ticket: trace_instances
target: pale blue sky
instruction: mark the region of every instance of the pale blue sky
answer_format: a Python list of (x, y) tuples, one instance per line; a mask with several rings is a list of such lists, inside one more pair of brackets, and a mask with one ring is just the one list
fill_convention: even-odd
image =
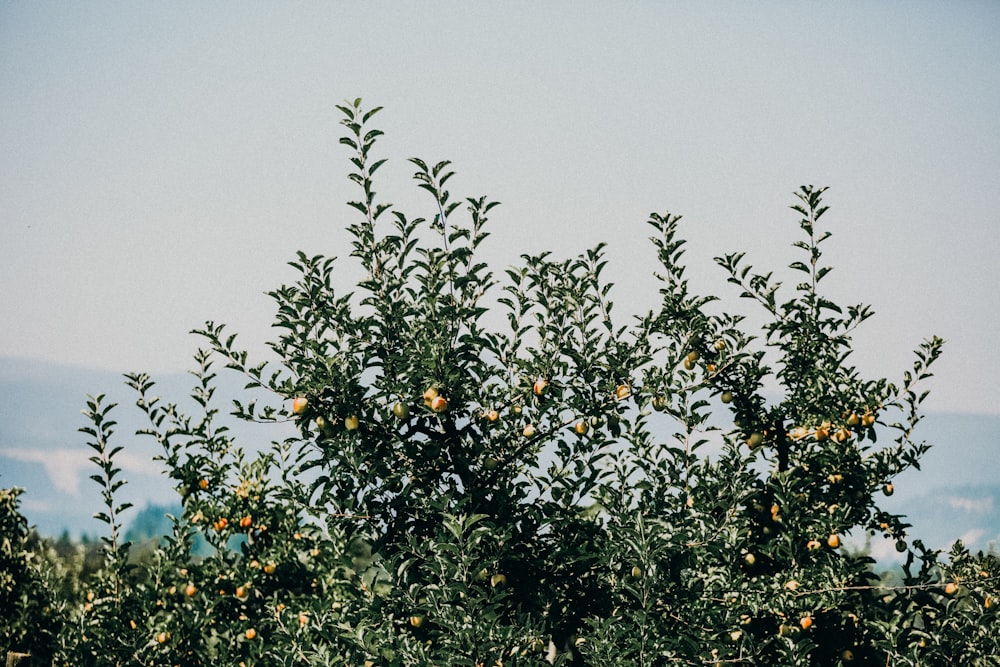
[[(644, 222), (650, 210), (683, 213), (693, 285), (737, 299), (711, 258), (740, 249), (762, 270), (787, 266), (796, 232), (791, 193), (802, 183), (828, 185), (830, 288), (836, 300), (872, 303), (878, 316), (858, 334), (858, 365), (897, 378), (922, 338), (936, 333), (950, 341), (931, 388), (930, 408), (1000, 414), (1000, 299), (994, 265), (1000, 237), (1000, 8), (996, 2), (689, 3), (339, 2), (263, 3), (7, 2), (0, 7), (0, 354), (121, 370), (186, 370), (197, 341), (186, 333), (207, 319), (229, 322), (255, 350), (271, 336), (272, 306), (263, 292), (295, 277), (286, 264), (298, 249), (347, 257), (351, 190), (335, 104), (359, 96), (383, 107), (381, 155), (391, 159), (378, 192), (411, 214), (431, 214), (430, 201), (409, 182), (409, 156), (455, 161), (454, 195), (489, 195), (498, 199), (487, 256), (498, 271), (524, 253), (552, 249), (564, 257), (606, 240), (620, 311), (638, 311), (655, 299), (654, 258)], [(353, 274), (345, 260), (345, 289)]]

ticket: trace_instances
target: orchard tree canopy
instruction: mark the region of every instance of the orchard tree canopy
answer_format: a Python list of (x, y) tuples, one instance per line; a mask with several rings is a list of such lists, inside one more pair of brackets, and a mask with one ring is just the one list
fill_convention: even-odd
[[(928, 446), (917, 438), (926, 381), (943, 341), (928, 337), (897, 379), (870, 378), (851, 364), (852, 332), (873, 314), (866, 305), (838, 305), (825, 296), (827, 217), (823, 187), (803, 186), (793, 196), (791, 269), (800, 282), (784, 285), (736, 252), (715, 258), (734, 290), (718, 297), (693, 294), (685, 277), (680, 216), (652, 213), (647, 221), (660, 266), (649, 287), (661, 296), (655, 310), (624, 322), (615, 315), (602, 245), (568, 261), (537, 254), (510, 268), (489, 267), (478, 258), (496, 202), (451, 196), (452, 165), (412, 159), (415, 180), (434, 204), (431, 218), (409, 217), (376, 194), (375, 113), (356, 100), (340, 107), (357, 199), (351, 203), (352, 254), (364, 272), (353, 293), (337, 292), (339, 260), (301, 252), (293, 262), (299, 279), (270, 293), (277, 305), (275, 361), (253, 361), (223, 325), (210, 322), (197, 331), (207, 345), (196, 354), (193, 414), (155, 395), (153, 379), (142, 373), (127, 376), (165, 463), (184, 503), (173, 532), (151, 556), (135, 564), (120, 537), (121, 517), (110, 405), (95, 396), (88, 405), (90, 443), (106, 506), (105, 567), (84, 580), (43, 546), (31, 548), (16, 520), (6, 569), (36, 568), (28, 588), (5, 581), (2, 592), (20, 616), (0, 637), (0, 648), (27, 651), (58, 664), (231, 665), (421, 665), (487, 667), (510, 665), (994, 665), (1000, 648), (995, 626), (1000, 564), (994, 554), (970, 554), (959, 543), (948, 556), (925, 548), (902, 517), (879, 507), (899, 472), (917, 465)], [(847, 547), (848, 538), (892, 539), (906, 559), (900, 574), (880, 577), (867, 554)], [(213, 384), (217, 371), (245, 375), (246, 395), (220, 398)], [(238, 443), (224, 424), (226, 412), (258, 425), (259, 442)], [(765, 318), (762, 328), (726, 311), (732, 297), (753, 300)], [(190, 555), (196, 531), (216, 549), (207, 559)], [(288, 420), (296, 425), (296, 435), (266, 444)]]

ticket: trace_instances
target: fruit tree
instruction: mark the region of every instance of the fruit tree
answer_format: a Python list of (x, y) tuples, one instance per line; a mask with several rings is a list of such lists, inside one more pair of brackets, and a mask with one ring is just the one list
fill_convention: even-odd
[[(718, 297), (694, 294), (685, 277), (680, 217), (652, 213), (648, 228), (660, 265), (649, 287), (661, 296), (655, 309), (632, 321), (615, 316), (602, 245), (567, 260), (539, 254), (497, 274), (479, 259), (495, 201), (451, 196), (451, 163), (412, 160), (416, 184), (428, 193), (429, 217), (412, 217), (380, 199), (376, 191), (375, 114), (358, 100), (340, 107), (357, 199), (351, 203), (352, 256), (363, 272), (354, 292), (339, 292), (335, 259), (301, 252), (292, 263), (299, 279), (273, 291), (278, 331), (271, 360), (252, 360), (223, 325), (210, 322), (196, 332), (206, 345), (197, 353), (192, 411), (156, 397), (149, 375), (127, 376), (183, 503), (183, 513), (154, 556), (135, 567), (118, 535), (117, 477), (106, 403), (95, 397), (87, 407), (109, 530), (104, 571), (52, 620), (58, 664), (237, 665), (870, 665), (996, 664), (1000, 637), (995, 631), (1000, 561), (957, 546), (945, 556), (910, 536), (905, 518), (879, 507), (899, 472), (917, 465), (927, 446), (915, 438), (926, 381), (943, 341), (929, 337), (898, 379), (869, 378), (851, 363), (851, 333), (873, 315), (868, 306), (835, 304), (822, 291), (827, 273), (824, 189), (808, 186), (796, 192), (792, 209), (798, 221), (790, 286), (754, 269), (738, 251), (715, 259), (734, 290)], [(874, 573), (873, 560), (849, 545), (865, 536), (893, 540), (906, 557), (902, 572), (891, 581)], [(244, 375), (247, 394), (220, 398), (214, 384), (217, 371)], [(256, 425), (260, 441), (239, 443), (226, 426), (227, 413)], [(763, 325), (726, 312), (730, 295), (756, 303)], [(209, 558), (190, 557), (196, 531), (216, 549)]]

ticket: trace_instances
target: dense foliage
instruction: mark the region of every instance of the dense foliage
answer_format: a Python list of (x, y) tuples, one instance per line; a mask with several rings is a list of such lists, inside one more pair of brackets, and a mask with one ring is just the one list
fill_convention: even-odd
[[(417, 184), (429, 193), (435, 212), (427, 219), (410, 217), (378, 199), (372, 179), (384, 160), (372, 158), (378, 132), (358, 100), (341, 108), (358, 198), (351, 253), (365, 272), (354, 293), (338, 293), (334, 259), (300, 253), (293, 263), (300, 279), (273, 292), (280, 335), (272, 346), (277, 361), (253, 362), (223, 325), (208, 323), (198, 332), (207, 344), (196, 356), (193, 412), (155, 396), (153, 379), (140, 373), (127, 378), (184, 504), (171, 536), (137, 565), (123, 539), (111, 406), (96, 396), (87, 405), (89, 440), (106, 507), (103, 567), (91, 577), (29, 540), (12, 492), (2, 496), (3, 547), (0, 586), (3, 608), (17, 610), (0, 635), (0, 646), (66, 665), (596, 665), (994, 665), (1000, 652), (996, 612), (1000, 563), (993, 555), (930, 551), (908, 534), (904, 518), (879, 508), (896, 475), (917, 463), (927, 446), (914, 439), (929, 368), (942, 349), (937, 337), (924, 342), (900, 380), (869, 379), (851, 365), (851, 333), (873, 313), (865, 306), (842, 307), (823, 296), (824, 189), (803, 186), (794, 205), (800, 234), (791, 268), (802, 280), (790, 288), (751, 267), (739, 252), (716, 259), (739, 295), (758, 303), (767, 323), (758, 331), (712, 298), (692, 294), (686, 279), (678, 215), (652, 214), (649, 223), (660, 264), (654, 285), (661, 297), (657, 309), (626, 324), (614, 317), (602, 246), (568, 260), (532, 255), (498, 277), (477, 258), (495, 202), (484, 198), (454, 199), (447, 189), (451, 164), (412, 160)], [(873, 573), (871, 558), (845, 549), (843, 539), (867, 534), (892, 539), (906, 558), (901, 578), (886, 582)], [(261, 442), (237, 443), (225, 426), (227, 402), (212, 384), (220, 368), (246, 376), (247, 395), (230, 398), (233, 415), (258, 424)], [(297, 426), (296, 436), (265, 443), (288, 419)], [(215, 549), (209, 557), (191, 557), (196, 533)]]

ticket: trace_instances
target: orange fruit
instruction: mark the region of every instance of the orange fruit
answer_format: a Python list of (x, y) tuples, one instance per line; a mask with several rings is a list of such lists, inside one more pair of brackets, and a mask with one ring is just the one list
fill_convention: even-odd
[(424, 403), (429, 407), (432, 400), (438, 396), (438, 390), (434, 387), (430, 387), (424, 392), (423, 397)]

